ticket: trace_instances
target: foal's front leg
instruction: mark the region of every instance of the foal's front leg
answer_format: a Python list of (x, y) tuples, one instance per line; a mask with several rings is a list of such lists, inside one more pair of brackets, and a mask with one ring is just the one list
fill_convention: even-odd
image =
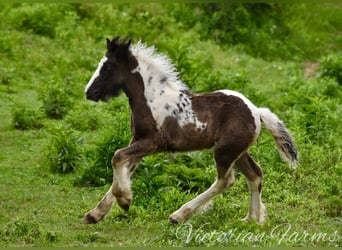
[(131, 182), (130, 178), (137, 166), (141, 159), (142, 158), (125, 159), (121, 161), (117, 160), (121, 158), (120, 153), (120, 151), (117, 151), (112, 160), (113, 170), (113, 183), (111, 189), (112, 193), (115, 197), (118, 205), (126, 211), (128, 211), (131, 202), (133, 197), (131, 189)]
[[(113, 182), (111, 186), (107, 192), (95, 208), (88, 212), (84, 217), (83, 222), (87, 224), (95, 224), (106, 216), (111, 209), (116, 200), (121, 207), (128, 211), (128, 207), (122, 204), (128, 204), (127, 200), (132, 201), (132, 194), (130, 190), (130, 177), (133, 173), (141, 158), (136, 158), (126, 162), (125, 166), (120, 168), (116, 171), (114, 170), (119, 168), (113, 168)], [(123, 188), (124, 192), (118, 193), (119, 187)], [(124, 193), (125, 195), (126, 198), (122, 198)], [(118, 198), (115, 197), (117, 193)], [(126, 200), (126, 203), (122, 202)]]
[(108, 213), (116, 200), (121, 208), (122, 207), (124, 210), (128, 210), (132, 199), (132, 194), (130, 184), (130, 177), (136, 168), (136, 167), (143, 156), (153, 153), (155, 151), (155, 147), (151, 140), (143, 141), (134, 141), (130, 146), (116, 151), (112, 160), (113, 172), (113, 181), (112, 185), (108, 191), (102, 199), (95, 208), (87, 213), (84, 218), (83, 222), (88, 224), (92, 224), (96, 223), (105, 217)]

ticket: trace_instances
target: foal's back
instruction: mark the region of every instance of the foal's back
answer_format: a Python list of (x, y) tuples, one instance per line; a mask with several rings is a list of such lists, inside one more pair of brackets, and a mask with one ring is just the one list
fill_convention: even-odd
[(181, 127), (178, 120), (180, 118), (184, 109), (182, 105), (176, 105), (179, 107), (178, 116), (170, 116), (165, 119), (160, 131), (167, 138), (166, 145), (167, 150), (174, 151), (183, 151), (203, 149), (226, 143), (233, 144), (235, 143), (243, 145), (245, 147), (251, 145), (260, 133), (260, 118), (258, 114), (257, 109), (251, 102), (242, 95), (236, 92), (227, 90), (210, 93), (198, 94), (188, 94), (191, 101), (191, 106), (196, 119), (201, 122), (201, 126), (197, 126), (193, 123), (189, 123)]

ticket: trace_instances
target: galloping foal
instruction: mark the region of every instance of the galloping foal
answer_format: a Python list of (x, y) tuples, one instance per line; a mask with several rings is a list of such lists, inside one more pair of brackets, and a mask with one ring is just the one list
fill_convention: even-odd
[(180, 152), (213, 148), (217, 171), (217, 178), (210, 188), (192, 200), (182, 206), (169, 216), (171, 223), (184, 222), (198, 211), (216, 195), (221, 193), (234, 184), (233, 164), (246, 176), (250, 194), (250, 206), (246, 221), (255, 220), (259, 223), (264, 222), (265, 212), (265, 207), (261, 200), (263, 171), (256, 163), (248, 153), (248, 149), (258, 139), (262, 123), (273, 136), (280, 153), (291, 166), (295, 166), (297, 162), (297, 151), (290, 134), (281, 120), (267, 108), (258, 108), (240, 93), (228, 90), (224, 90), (208, 93), (191, 93), (187, 87), (181, 82), (175, 69), (169, 58), (164, 55), (157, 54), (154, 47), (147, 47), (139, 42), (133, 47), (130, 40), (120, 42), (118, 36), (112, 40), (107, 39), (107, 52), (100, 62), (94, 74), (85, 89), (86, 97), (94, 101), (106, 101), (123, 91), (128, 98), (131, 111), (131, 132), (133, 137), (129, 146), (116, 151), (112, 159), (113, 173), (113, 182), (111, 187), (95, 208), (87, 213), (84, 218), (84, 223), (96, 223), (105, 217), (116, 201), (123, 210), (128, 210), (132, 200), (132, 195), (130, 178), (142, 157), (159, 152)]

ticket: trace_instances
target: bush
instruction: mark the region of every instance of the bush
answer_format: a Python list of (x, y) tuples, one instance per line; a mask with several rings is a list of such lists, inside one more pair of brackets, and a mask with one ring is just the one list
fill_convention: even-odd
[(336, 79), (339, 85), (342, 85), (342, 53), (337, 53), (335, 54), (331, 54), (322, 58), (321, 63), (321, 76), (324, 77), (330, 77)]
[(191, 88), (195, 87), (198, 81), (206, 70), (202, 63), (199, 61), (202, 59), (197, 57), (189, 51), (189, 47), (191, 47), (191, 41), (187, 41), (181, 40), (183, 41), (174, 41), (173, 47), (168, 47), (168, 53), (174, 64), (176, 69), (180, 76), (181, 80), (185, 83)]
[(128, 146), (131, 136), (128, 125), (129, 123), (129, 119), (126, 113), (117, 113), (117, 115), (113, 118), (113, 122), (111, 126), (107, 127), (102, 138), (96, 143), (95, 149), (91, 149), (87, 154), (88, 166), (81, 175), (75, 182), (76, 185), (82, 185), (101, 186), (107, 183), (111, 183), (113, 174), (111, 162), (113, 155), (116, 150)]
[(47, 163), (51, 171), (55, 173), (69, 173), (75, 170), (76, 167), (81, 163), (84, 158), (82, 150), (80, 146), (82, 142), (83, 138), (77, 135), (74, 130), (64, 126), (58, 128), (51, 132), (51, 141), (47, 149), (46, 158)]
[(42, 119), (42, 115), (40, 111), (32, 108), (31, 107), (17, 106), (12, 111), (12, 120), (13, 126), (17, 129), (25, 130), (30, 129), (39, 129), (43, 127)]
[(321, 86), (323, 91), (323, 95), (324, 95), (331, 98), (336, 98), (337, 100), (341, 100), (342, 98), (342, 88), (337, 82), (335, 78), (325, 77), (318, 80)]
[(199, 24), (198, 30), (203, 40), (214, 39), (217, 43), (224, 44), (241, 45), (247, 52), (253, 55), (268, 58), (273, 58), (281, 56), (287, 58), (291, 58), (296, 48), (290, 44), (285, 42), (289, 35), (290, 31), (285, 22), (283, 5), (275, 3), (212, 3), (208, 4), (191, 4), (193, 5), (183, 4), (179, 5), (174, 8), (169, 7), (171, 14), (179, 21), (192, 28)]
[(55, 28), (58, 22), (63, 19), (63, 7), (67, 7), (64, 4), (64, 6), (53, 4), (48, 4), (44, 5), (38, 4), (20, 4), (11, 12), (9, 16), (10, 22), (15, 28), (26, 31), (31, 31), (36, 34), (46, 36), (52, 38), (56, 36)]
[(62, 119), (64, 118), (71, 107), (73, 103), (72, 104), (71, 96), (66, 87), (60, 84), (49, 82), (42, 90), (39, 97), (40, 99), (43, 103), (43, 109), (47, 117), (54, 119)]
[(65, 119), (66, 121), (73, 129), (81, 131), (94, 130), (101, 126), (101, 119), (100, 114), (96, 111), (98, 110), (94, 109), (91, 111), (89, 111), (89, 105), (85, 105), (80, 108), (71, 110), (68, 114)]

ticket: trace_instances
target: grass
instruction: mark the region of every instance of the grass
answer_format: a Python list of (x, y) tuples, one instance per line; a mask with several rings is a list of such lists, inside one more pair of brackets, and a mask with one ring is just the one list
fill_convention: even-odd
[[(0, 245), (5, 247), (22, 246), (330, 246), (341, 246), (341, 217), (342, 129), (340, 120), (342, 91), (339, 79), (340, 46), (341, 16), (339, 3), (284, 5), (282, 14), (288, 29), (286, 44), (279, 44), (279, 36), (272, 44), (272, 52), (265, 56), (258, 54), (249, 43), (226, 44), (204, 36), (200, 29), (208, 28), (205, 23), (195, 19), (192, 6), (181, 4), (139, 4), (115, 5), (86, 3), (82, 4), (3, 4), (0, 13), (1, 22), (0, 53), (0, 169)], [(195, 91), (210, 91), (223, 88), (233, 89), (243, 93), (257, 105), (270, 107), (288, 126), (295, 138), (300, 154), (300, 166), (294, 171), (281, 161), (270, 134), (263, 133), (250, 152), (265, 171), (263, 199), (267, 206), (267, 221), (264, 225), (248, 224), (239, 221), (246, 215), (248, 208), (248, 194), (245, 179), (237, 172), (236, 185), (224, 194), (215, 198), (212, 210), (193, 216), (187, 224), (170, 225), (167, 219), (170, 213), (208, 187), (216, 177), (211, 151), (195, 152), (175, 156), (162, 154), (146, 157), (133, 177), (134, 200), (129, 212), (123, 212), (116, 205), (105, 220), (96, 225), (81, 224), (83, 214), (94, 206), (109, 188), (111, 177), (110, 158), (115, 148), (124, 146), (129, 140), (129, 111), (126, 98), (122, 96), (108, 103), (90, 103), (85, 100), (83, 90), (105, 50), (105, 39), (118, 34), (132, 37), (135, 42), (141, 39), (172, 58), (186, 83)], [(51, 171), (51, 159), (55, 159), (54, 139), (58, 147), (68, 151), (70, 158), (61, 158), (66, 162), (72, 162), (72, 167), (63, 172), (63, 161), (57, 171)], [(63, 115), (59, 117), (49, 116), (47, 112), (52, 104), (63, 108)], [(304, 75), (305, 68), (315, 63), (319, 65), (309, 77)], [(269, 41), (258, 36), (260, 51), (265, 50)], [(260, 34), (272, 37), (263, 26)], [(312, 25), (310, 20), (325, 20)], [(58, 95), (48, 96), (53, 89)], [(277, 53), (278, 46), (286, 51)], [(294, 49), (299, 52), (289, 57)], [(247, 18), (249, 12), (242, 12)]]

